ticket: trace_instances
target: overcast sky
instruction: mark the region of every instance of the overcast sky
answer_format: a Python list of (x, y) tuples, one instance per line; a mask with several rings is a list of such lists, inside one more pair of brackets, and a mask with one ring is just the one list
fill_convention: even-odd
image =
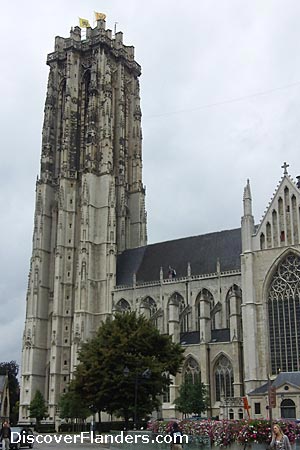
[(135, 45), (136, 60), (142, 65), (141, 88), (142, 107), (144, 183), (146, 187), (149, 243), (167, 240), (241, 226), (243, 188), (248, 177), (251, 183), (255, 220), (259, 221), (282, 175), (281, 164), (286, 160), (290, 165), (289, 171), (293, 178), (300, 174), (300, 2), (288, 0), (188, 0), (181, 2), (158, 0), (147, 2), (140, 0), (108, 0), (104, 1), (80, 0), (22, 1), (7, 1), (1, 8), (1, 45), (0, 98), (1, 154), (0, 192), (1, 200), (0, 361), (15, 359), (20, 363), (21, 343), (25, 314), (25, 300), (32, 241), (35, 181), (39, 168), (42, 123), (48, 73), (45, 62), (47, 53), (52, 53), (56, 34), (67, 38), (71, 26), (78, 25), (78, 15), (93, 22), (93, 10), (107, 14), (107, 28), (123, 31), (125, 45)]

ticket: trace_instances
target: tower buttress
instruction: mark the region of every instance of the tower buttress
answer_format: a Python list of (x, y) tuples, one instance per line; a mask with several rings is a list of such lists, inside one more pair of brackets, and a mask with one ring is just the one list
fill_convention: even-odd
[(244, 214), (241, 221), (242, 241), (241, 269), (242, 275), (242, 287), (243, 297), (242, 308), (243, 330), (243, 334), (247, 337), (244, 341), (244, 354), (245, 380), (246, 393), (248, 392), (248, 388), (257, 377), (257, 354), (255, 350), (256, 342), (255, 332), (258, 312), (254, 284), (254, 272), (253, 235), (255, 230), (254, 223), (254, 218), (252, 214), (252, 199), (249, 179), (244, 189), (243, 203), (244, 209)]

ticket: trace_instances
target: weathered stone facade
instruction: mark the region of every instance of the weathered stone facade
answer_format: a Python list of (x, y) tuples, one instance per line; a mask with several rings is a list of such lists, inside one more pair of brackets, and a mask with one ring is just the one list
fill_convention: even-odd
[(145, 190), (142, 184), (142, 165), (141, 144), (142, 140), (139, 84), (140, 66), (134, 61), (134, 49), (122, 44), (122, 33), (117, 33), (112, 40), (111, 30), (105, 30), (105, 23), (99, 20), (95, 29), (87, 29), (87, 38), (81, 41), (81, 30), (76, 26), (67, 39), (57, 37), (55, 41), (55, 51), (48, 55), (47, 62), (50, 68), (44, 118), (40, 177), (36, 184), (36, 205), (33, 240), (33, 248), (28, 285), (26, 319), (23, 342), (21, 408), (21, 419), (28, 417), (28, 406), (33, 392), (39, 388), (49, 402), (49, 414), (53, 421), (59, 396), (65, 389), (76, 364), (76, 355), (79, 342), (92, 336), (102, 320), (111, 312), (111, 293), (116, 283), (116, 255), (123, 250), (146, 244)]
[[(274, 314), (280, 306), (279, 269), (286, 274), (287, 302), (300, 317), (299, 277), (300, 259), (300, 191), (286, 170), (261, 224), (256, 228), (252, 212), (252, 201), (249, 181), (244, 190), (244, 212), (241, 229), (231, 230), (146, 246), (145, 190), (142, 183), (141, 118), (138, 77), (142, 71), (134, 59), (133, 48), (122, 44), (122, 32), (112, 38), (110, 30), (106, 30), (104, 21), (99, 20), (95, 29), (87, 29), (86, 39), (82, 40), (80, 27), (71, 31), (70, 38), (56, 38), (55, 51), (48, 56), (47, 62), (50, 67), (42, 142), (41, 173), (36, 185), (36, 205), (32, 252), (27, 297), (26, 321), (23, 340), (20, 421), (28, 420), (28, 405), (36, 390), (40, 389), (49, 405), (49, 420), (54, 422), (59, 396), (66, 390), (77, 362), (78, 346), (94, 334), (102, 320), (115, 311), (134, 310), (149, 317), (163, 333), (168, 333), (185, 347), (186, 361), (182, 371), (164, 396), (161, 415), (172, 418), (176, 413), (173, 402), (183, 377), (200, 377), (208, 389), (210, 400), (208, 415), (229, 418), (243, 418), (242, 396), (257, 388), (278, 370), (300, 371), (300, 367), (292, 359), (290, 348), (300, 353), (300, 325), (292, 325), (284, 342), (291, 341), (291, 346), (278, 341)], [(296, 282), (288, 279), (290, 273), (295, 273)], [(292, 321), (285, 319), (285, 330)]]

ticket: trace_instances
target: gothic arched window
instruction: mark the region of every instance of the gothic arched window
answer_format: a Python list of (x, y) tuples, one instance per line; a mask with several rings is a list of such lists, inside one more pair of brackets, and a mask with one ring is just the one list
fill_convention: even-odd
[(149, 314), (150, 318), (154, 315), (157, 310), (157, 305), (154, 299), (150, 297), (146, 297), (142, 302), (142, 306), (145, 308), (149, 310)]
[(284, 372), (295, 371), (300, 371), (300, 365), (299, 361), (300, 353), (300, 331), (299, 327), (300, 319), (300, 258), (296, 254), (289, 253), (278, 266), (272, 278), (268, 293), (269, 341), (270, 339), (270, 353), (272, 374), (277, 374), (279, 370)]
[(296, 409), (294, 401), (290, 399), (284, 399), (281, 403), (280, 407), (281, 409), (281, 417), (287, 419), (295, 419), (296, 417)]
[(119, 300), (116, 305), (116, 310), (119, 312), (126, 312), (131, 310), (130, 303), (129, 305), (128, 301), (122, 298), (122, 299)]
[(209, 292), (206, 288), (202, 289), (196, 300), (195, 306), (196, 310), (196, 331), (200, 331), (201, 306), (201, 302), (203, 301), (209, 303), (209, 307), (211, 320), (211, 328), (212, 330), (216, 328), (215, 319), (216, 315), (214, 312), (214, 300), (213, 296), (210, 291)]
[(234, 380), (233, 373), (233, 369), (231, 364), (228, 358), (223, 355), (218, 359), (216, 364), (214, 373), (215, 377), (215, 395), (216, 401), (220, 401), (222, 397), (228, 398), (234, 396), (233, 385)]
[(199, 365), (196, 360), (192, 357), (189, 357), (185, 363), (183, 373), (183, 378), (185, 382), (190, 382), (193, 384), (200, 381), (201, 379), (201, 374)]
[(231, 287), (228, 291), (225, 302), (226, 308), (226, 328), (230, 328), (230, 318), (231, 314), (237, 315), (240, 316), (240, 324), (239, 324), (241, 327), (241, 306), (242, 292), (240, 288), (240, 287), (235, 284), (231, 286)]
[(186, 307), (185, 303), (183, 298), (181, 298), (179, 305), (179, 311), (180, 327), (180, 331), (181, 333), (188, 332), (189, 330), (189, 322), (190, 312), (190, 308)]
[(157, 316), (155, 316), (155, 314), (157, 311), (157, 305), (154, 299), (148, 296), (142, 300), (140, 307), (140, 311), (149, 319), (150, 319), (155, 326), (157, 326)]

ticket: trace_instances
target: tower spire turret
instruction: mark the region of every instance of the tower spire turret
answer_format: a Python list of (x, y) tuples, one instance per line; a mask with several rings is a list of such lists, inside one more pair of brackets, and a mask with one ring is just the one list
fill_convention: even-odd
[(242, 228), (242, 248), (243, 252), (246, 251), (251, 251), (252, 247), (252, 236), (254, 232), (254, 218), (252, 214), (252, 199), (249, 179), (247, 179), (246, 185), (244, 189), (243, 202), (243, 210), (244, 214), (242, 218), (241, 224)]
[(243, 201), (244, 211), (244, 216), (248, 216), (248, 215), (252, 216), (252, 199), (251, 192), (250, 183), (249, 179), (247, 179), (247, 183), (244, 189)]

